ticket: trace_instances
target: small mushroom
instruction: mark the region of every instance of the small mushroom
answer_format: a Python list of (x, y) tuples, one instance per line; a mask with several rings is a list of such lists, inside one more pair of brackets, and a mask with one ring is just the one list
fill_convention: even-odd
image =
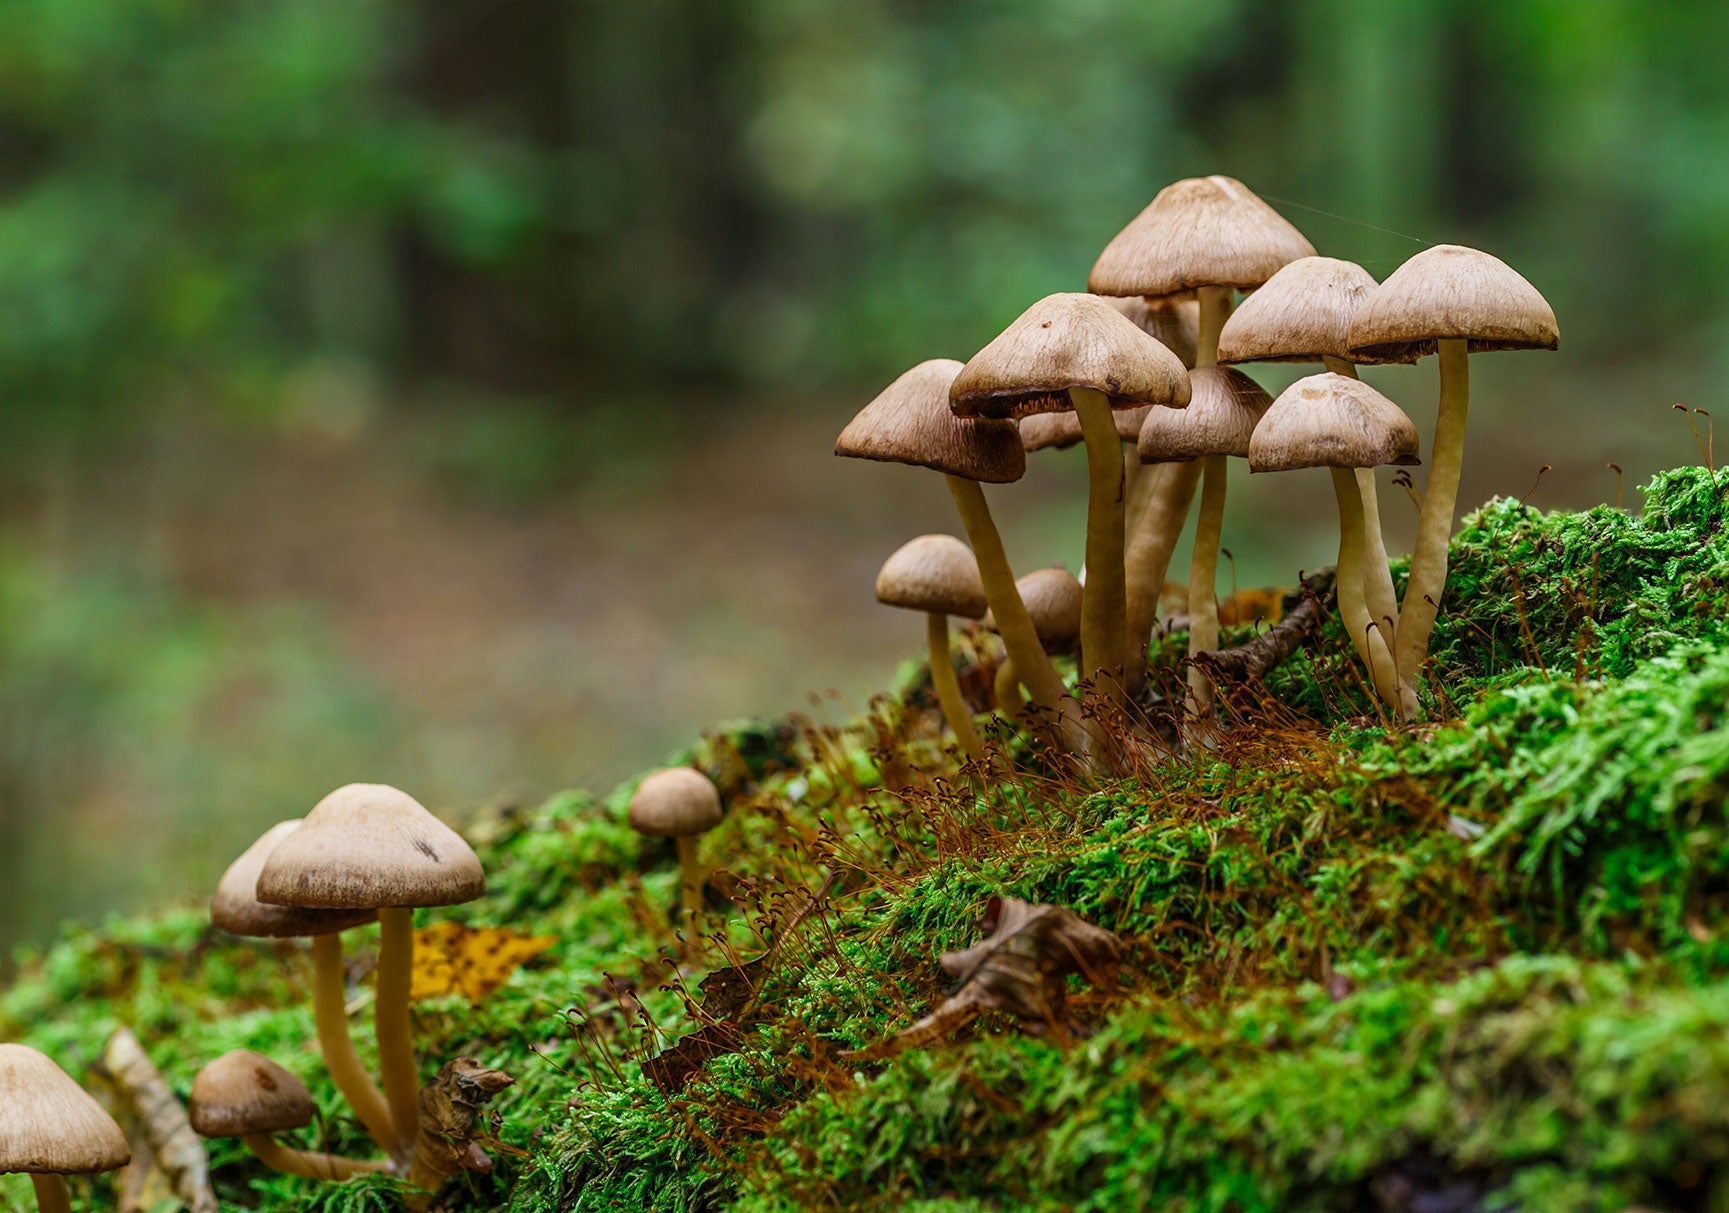
[(125, 1135), (110, 1115), (46, 1055), (21, 1044), (0, 1043), (0, 1174), (30, 1173), (40, 1213), (70, 1213), (70, 1197), (64, 1176), (110, 1171), (126, 1165), (132, 1156)]
[[(1084, 592), (1081, 582), (1063, 568), (1037, 569), (1018, 580), (1017, 587), (1037, 630), (1041, 644), (1047, 654), (1073, 653), (1079, 644)], [(995, 676), (995, 691), (998, 709), (1011, 720), (1025, 708), (1025, 700), (1021, 693), (1018, 672), (1012, 659), (1005, 658)], [(990, 627), (993, 619), (987, 614), (985, 624)]]
[(916, 537), (896, 550), (881, 566), (874, 588), (879, 603), (926, 613), (930, 674), (941, 709), (962, 750), (975, 761), (984, 759), (984, 746), (973, 724), (971, 713), (960, 688), (950, 653), (948, 616), (978, 619), (986, 612), (986, 599), (976, 560), (963, 542), (949, 535), (933, 534)]
[(207, 1064), (195, 1077), (188, 1105), (188, 1116), (193, 1129), (205, 1138), (239, 1138), (263, 1163), (285, 1174), (308, 1178), (341, 1181), (363, 1173), (385, 1171), (389, 1165), (383, 1162), (354, 1160), (322, 1152), (285, 1147), (274, 1140), (273, 1134), (304, 1128), (313, 1122), (315, 1108), (310, 1094), (300, 1079), (268, 1058), (247, 1050), (234, 1050)]
[(682, 873), (681, 911), (685, 920), (694, 923), (703, 905), (704, 875), (697, 856), (696, 837), (720, 823), (723, 815), (719, 790), (707, 776), (691, 767), (662, 768), (643, 779), (628, 804), (628, 824), (640, 834), (675, 839)]

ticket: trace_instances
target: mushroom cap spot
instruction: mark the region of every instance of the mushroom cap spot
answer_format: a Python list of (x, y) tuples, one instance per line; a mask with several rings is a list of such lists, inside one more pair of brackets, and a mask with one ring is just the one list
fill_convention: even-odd
[(835, 455), (924, 467), (958, 477), (988, 483), (1011, 483), (1025, 474), (1025, 455), (1013, 423), (1001, 419), (958, 417), (949, 408), (949, 389), (962, 364), (952, 359), (934, 359), (919, 363), (896, 379), (851, 420), (836, 440)]
[(0, 1043), (0, 1173), (81, 1174), (114, 1170), (129, 1163), (131, 1154), (125, 1135), (110, 1115), (49, 1057), (22, 1044)]
[(1455, 245), (1437, 245), (1413, 256), (1391, 274), (1354, 318), (1348, 338), (1352, 359), (1408, 360), (1436, 353), (1438, 339), (1466, 339), (1469, 353), (1523, 349), (1558, 349), (1558, 324), (1552, 308), (1534, 286), (1502, 261), (1483, 251)]
[(882, 604), (914, 610), (977, 619), (984, 614), (987, 604), (980, 574), (973, 552), (960, 539), (944, 534), (926, 534), (909, 541), (889, 556), (879, 571), (875, 586), (877, 600)]
[(1413, 466), (1420, 462), (1417, 430), (1413, 422), (1395, 403), (1360, 380), (1329, 372), (1297, 380), (1271, 404), (1256, 428), (1248, 452), (1251, 472), (1276, 471), (1313, 467), (1364, 468), (1387, 465)]
[(663, 837), (678, 837), (698, 835), (720, 823), (723, 814), (718, 788), (707, 776), (691, 767), (674, 767), (653, 772), (642, 780), (629, 802), (628, 823), (638, 833)]
[(1319, 256), (1302, 258), (1284, 266), (1238, 306), (1221, 330), (1218, 358), (1222, 364), (1258, 361), (1317, 362), (1329, 357), (1355, 362), (1413, 361), (1416, 356), (1396, 351), (1389, 357), (1352, 355), (1348, 336), (1355, 318), (1380, 289), (1371, 275), (1354, 262)]
[(218, 928), (239, 936), (268, 938), (307, 937), (338, 932), (376, 920), (375, 909), (324, 910), (266, 904), (257, 899), (256, 892), (259, 875), (277, 845), (300, 826), (302, 819), (292, 819), (273, 826), (234, 861), (220, 879), (210, 905), (211, 922)]
[(304, 1127), (313, 1121), (315, 1107), (307, 1088), (296, 1076), (268, 1058), (248, 1050), (232, 1050), (208, 1064), (196, 1076), (189, 1099), (188, 1116), (195, 1131), (207, 1138), (238, 1137), (256, 1133), (269, 1134)]
[(1252, 433), (1272, 401), (1270, 395), (1252, 379), (1234, 368), (1211, 366), (1190, 371), (1192, 386), (1191, 402), (1184, 411), (1154, 410), (1148, 415), (1138, 436), (1138, 453), (1143, 463), (1184, 461), (1212, 456), (1247, 456)]
[(286, 835), (268, 855), (255, 886), (258, 900), (270, 904), (336, 909), (434, 906), (468, 902), (484, 893), (485, 877), (479, 860), (466, 841), (407, 794), (387, 785), (349, 784), (321, 799), (296, 830)]
[(1251, 289), (1266, 281), (1286, 263), (1315, 254), (1315, 248), (1294, 226), (1240, 181), (1221, 175), (1184, 179), (1167, 186), (1105, 246), (1089, 274), (1088, 289), (1096, 294), (1118, 296), (1176, 296), (1208, 285)]

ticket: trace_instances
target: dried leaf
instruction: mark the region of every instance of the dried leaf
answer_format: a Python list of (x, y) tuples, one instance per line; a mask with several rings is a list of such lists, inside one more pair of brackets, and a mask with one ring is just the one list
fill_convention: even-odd
[(419, 1119), (413, 1166), (406, 1180), (411, 1192), (405, 1199), (405, 1206), (417, 1212), (429, 1207), (432, 1196), (448, 1178), (464, 1170), (488, 1172), (493, 1162), (475, 1144), (484, 1137), (481, 1111), (492, 1098), (515, 1082), (509, 1074), (486, 1067), (473, 1058), (459, 1057), (442, 1066), (432, 1083), (421, 1089), (419, 1097)]
[(452, 922), (438, 922), (415, 932), (411, 998), (417, 1001), (458, 993), (476, 1005), (505, 983), (516, 970), (557, 942), (556, 936), (527, 936), (503, 927), (469, 927)]
[[(218, 1205), (210, 1183), (208, 1158), (203, 1141), (191, 1128), (186, 1110), (133, 1033), (124, 1026), (116, 1029), (104, 1048), (103, 1067), (130, 1110), (148, 1145), (148, 1151), (135, 1151), (135, 1158), (151, 1158), (177, 1203), (192, 1213), (215, 1213)], [(149, 1197), (151, 1172), (142, 1175), (143, 1190), (137, 1196), (141, 1203)]]

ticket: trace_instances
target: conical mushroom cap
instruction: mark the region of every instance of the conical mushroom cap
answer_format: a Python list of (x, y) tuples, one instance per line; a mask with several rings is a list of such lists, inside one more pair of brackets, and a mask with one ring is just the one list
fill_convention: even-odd
[(1067, 392), (1074, 387), (1092, 388), (1108, 396), (1113, 408), (1133, 408), (1143, 404), (1184, 405), (1188, 398), (1188, 380), (1180, 359), (1102, 299), (1083, 293), (1058, 293), (1036, 302), (964, 366), (950, 389), (951, 406), (958, 416), (1020, 417), (1035, 413), (1073, 409)]
[(1505, 350), (1558, 348), (1558, 326), (1552, 307), (1524, 277), (1490, 254), (1457, 245), (1437, 245), (1413, 256), (1391, 275), (1358, 313), (1350, 329), (1349, 344), (1353, 359), (1407, 360), (1436, 353), (1438, 338), (1464, 338), (1471, 353)]
[(958, 417), (949, 408), (949, 388), (963, 364), (951, 359), (932, 359), (914, 366), (891, 383), (844, 428), (835, 445), (835, 455), (925, 467), (966, 479), (988, 483), (1008, 483), (1020, 479), (1025, 473), (1025, 453), (1013, 425), (1003, 419)]
[(629, 802), (628, 822), (637, 832), (658, 837), (679, 837), (699, 834), (718, 825), (722, 818), (722, 808), (718, 789), (706, 775), (690, 767), (675, 767), (657, 771), (644, 778)]
[(1108, 301), (1128, 319), (1175, 353), (1187, 368), (1194, 367), (1199, 337), (1199, 300), (1194, 298), (1127, 296), (1109, 296)]
[(1031, 619), (1042, 647), (1049, 653), (1070, 653), (1078, 647), (1080, 635), (1083, 587), (1076, 577), (1064, 569), (1051, 567), (1033, 571), (1017, 580), (1016, 586)]
[(1202, 367), (1190, 372), (1192, 384), (1191, 404), (1180, 412), (1152, 410), (1142, 427), (1137, 444), (1142, 463), (1174, 462), (1213, 456), (1246, 456), (1251, 436), (1272, 399), (1253, 379), (1231, 367)]
[(258, 900), (272, 904), (322, 908), (373, 908), (448, 905), (470, 901), (484, 893), (484, 872), (469, 844), (406, 793), (387, 785), (351, 784), (335, 790), (318, 803), (295, 831), (283, 838), (269, 854), (257, 883)]
[(77, 1174), (111, 1171), (127, 1164), (132, 1156), (124, 1134), (110, 1115), (46, 1055), (21, 1044), (0, 1043), (0, 1173)]
[(1349, 468), (1418, 464), (1418, 436), (1414, 423), (1396, 404), (1361, 380), (1333, 373), (1324, 373), (1297, 380), (1280, 395), (1266, 411), (1251, 440), (1248, 452), (1251, 472), (1278, 471), (1321, 466)]
[(195, 1077), (188, 1104), (188, 1116), (193, 1129), (205, 1138), (223, 1138), (275, 1133), (304, 1127), (312, 1122), (316, 1108), (306, 1087), (296, 1076), (268, 1058), (248, 1050), (234, 1050), (209, 1063)]
[[(1022, 417), (1019, 423), (1020, 438), (1027, 453), (1048, 449), (1067, 449), (1081, 442), (1083, 437), (1078, 417), (1072, 412), (1037, 413)], [(1113, 409), (1112, 416), (1119, 439), (1126, 443), (1136, 442), (1147, 414), (1159, 406), (1147, 405), (1135, 409)]]
[(1248, 289), (1261, 285), (1286, 263), (1315, 254), (1315, 249), (1298, 230), (1238, 180), (1224, 176), (1184, 179), (1168, 186), (1104, 248), (1088, 277), (1088, 290), (1101, 295), (1169, 296), (1208, 285)]
[(223, 874), (210, 906), (212, 924), (234, 935), (259, 938), (304, 937), (335, 933), (376, 920), (376, 911), (368, 909), (323, 910), (265, 904), (256, 898), (257, 880), (270, 854), (281, 841), (299, 827), (302, 819), (292, 819), (273, 826), (244, 852)]
[(927, 612), (977, 619), (985, 613), (986, 599), (978, 566), (972, 550), (957, 538), (943, 534), (926, 534), (909, 541), (890, 555), (879, 571), (875, 586), (877, 601), (886, 605)]
[[(1220, 337), (1218, 358), (1221, 363), (1260, 361), (1318, 362), (1328, 357), (1349, 361), (1381, 362), (1388, 359), (1354, 357), (1349, 350), (1349, 334), (1354, 318), (1379, 288), (1370, 274), (1353, 262), (1319, 256), (1302, 258), (1285, 266), (1242, 302), (1224, 324)], [(1413, 357), (1400, 357), (1395, 361), (1412, 361)]]

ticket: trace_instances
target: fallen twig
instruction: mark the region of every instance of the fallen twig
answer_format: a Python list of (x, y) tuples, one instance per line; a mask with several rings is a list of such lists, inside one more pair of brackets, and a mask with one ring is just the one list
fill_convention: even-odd
[(132, 1032), (124, 1027), (117, 1029), (104, 1047), (103, 1065), (146, 1138), (150, 1150), (181, 1204), (192, 1213), (217, 1213), (217, 1201), (210, 1182), (208, 1156), (202, 1139), (192, 1129), (185, 1109)]
[(1218, 680), (1259, 681), (1296, 651), (1317, 632), (1327, 616), (1336, 586), (1336, 571), (1328, 566), (1304, 578), (1298, 594), (1301, 600), (1288, 610), (1281, 621), (1247, 643), (1230, 649), (1203, 651), (1191, 659)]

